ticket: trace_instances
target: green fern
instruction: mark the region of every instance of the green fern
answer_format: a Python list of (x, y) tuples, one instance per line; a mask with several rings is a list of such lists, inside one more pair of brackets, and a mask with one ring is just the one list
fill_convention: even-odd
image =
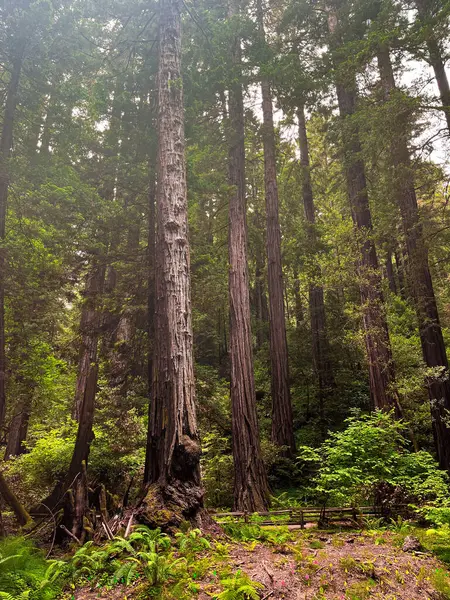
[(122, 537), (118, 536), (117, 535), (111, 543), (107, 545), (106, 550), (109, 556), (118, 555), (126, 552), (132, 555), (135, 554), (135, 550), (130, 541)]
[(198, 529), (194, 529), (185, 534), (180, 532), (175, 535), (178, 545), (180, 552), (185, 553), (193, 553), (208, 549), (212, 546), (206, 538), (202, 537), (201, 531)]
[(118, 567), (111, 578), (110, 583), (113, 584), (122, 583), (128, 586), (132, 583), (133, 579), (137, 576), (137, 572), (139, 565), (138, 561), (133, 561), (129, 560)]
[(128, 538), (130, 543), (141, 549), (147, 548), (149, 551), (156, 552), (161, 549), (167, 550), (171, 546), (171, 541), (168, 535), (161, 532), (160, 528), (152, 530), (143, 525), (141, 525), (134, 528), (133, 532)]
[(31, 590), (25, 590), (18, 596), (14, 596), (6, 592), (0, 592), (0, 599), (3, 600), (28, 600), (30, 596)]
[(243, 575), (239, 570), (234, 577), (225, 579), (220, 582), (225, 589), (221, 592), (213, 597), (217, 600), (259, 600), (259, 596), (258, 589), (263, 589), (264, 586), (258, 582), (251, 580), (245, 573)]
[(183, 558), (173, 560), (173, 553), (166, 557), (153, 552), (148, 553), (144, 552), (139, 552), (137, 555), (141, 562), (144, 574), (152, 586), (160, 585), (166, 582), (168, 579), (177, 575), (179, 565), (186, 564), (186, 560)]

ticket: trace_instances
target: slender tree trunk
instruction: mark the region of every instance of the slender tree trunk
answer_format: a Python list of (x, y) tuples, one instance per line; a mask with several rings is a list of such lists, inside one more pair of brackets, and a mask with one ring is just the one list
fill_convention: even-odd
[[(447, 127), (450, 134), (450, 86), (446, 71), (443, 57), (444, 53), (442, 42), (438, 39), (433, 31), (431, 24), (428, 24), (427, 29), (426, 44), (429, 56), (429, 63), (433, 69), (438, 87), (444, 113), (446, 119)], [(416, 0), (417, 11), (424, 24), (429, 16), (428, 11), (428, 4), (427, 0)]]
[(7, 265), (5, 244), (6, 230), (6, 217), (9, 183), (9, 162), (13, 141), (13, 131), (16, 108), (18, 97), (18, 91), (26, 44), (26, 40), (20, 36), (17, 41), (15, 54), (12, 63), (11, 76), (6, 97), (0, 141), (0, 431), (3, 426), (6, 412), (6, 351), (5, 328), (5, 270)]
[(180, 522), (182, 518), (196, 520), (202, 512), (204, 494), (200, 477), (200, 445), (196, 419), (191, 306), (190, 258), (188, 235), (184, 124), (183, 89), (181, 74), (181, 3), (177, 0), (160, 0), (158, 95), (158, 164), (156, 205), (157, 215), (156, 313), (154, 367), (155, 371), (150, 420), (150, 481), (156, 485), (150, 487), (145, 501), (148, 508), (147, 515), (150, 519), (155, 496), (172, 513), (166, 520)]
[(404, 260), (402, 261), (398, 252), (396, 251), (394, 254), (396, 268), (400, 295), (403, 300), (407, 299), (406, 287), (405, 282), (405, 267)]
[(25, 392), (26, 394), (21, 400), (18, 407), (18, 411), (14, 415), (10, 424), (5, 455), (5, 459), (23, 454), (26, 450), (24, 443), (26, 441), (31, 411), (33, 395), (33, 385), (31, 384), (29, 389)]
[(392, 251), (387, 249), (386, 256), (386, 272), (390, 291), (394, 294), (397, 294), (397, 286), (395, 278), (393, 265), (392, 260)]
[[(416, 307), (423, 357), (426, 365), (435, 372), (427, 377), (427, 382), (435, 443), (440, 466), (450, 471), (450, 430), (446, 424), (450, 408), (450, 396), (449, 365), (436, 302), (428, 259), (428, 250), (425, 243), (419, 214), (413, 174), (407, 142), (407, 123), (402, 123), (402, 115), (398, 116), (397, 123), (400, 129), (395, 133), (391, 149), (391, 157), (395, 172), (396, 181), (394, 182), (397, 201), (401, 214), (408, 255), (410, 286)], [(394, 76), (388, 47), (379, 48), (378, 57), (378, 64), (385, 100), (389, 100), (396, 89)]]
[[(251, 512), (265, 510), (268, 506), (268, 482), (261, 454), (254, 379), (247, 256), (246, 199), (244, 126), (244, 108), (241, 81), (241, 54), (240, 39), (236, 36), (230, 50), (235, 71), (229, 93), (229, 181), (233, 189), (229, 202), (229, 281), (230, 327), (231, 389), (232, 424), (232, 440), (234, 463), (234, 502), (237, 509)], [(235, 17), (239, 13), (238, 0), (230, 0), (229, 9), (229, 18)]]
[(85, 290), (87, 306), (83, 307), (80, 326), (82, 338), (82, 342), (75, 396), (75, 405), (77, 409), (78, 430), (70, 465), (64, 480), (57, 483), (52, 493), (43, 501), (51, 510), (57, 506), (81, 475), (84, 467), (86, 469), (90, 450), (90, 446), (94, 438), (93, 428), (95, 400), (97, 388), (99, 368), (97, 354), (99, 332), (102, 322), (102, 312), (99, 307), (99, 298), (102, 294), (105, 278), (105, 267), (97, 262), (93, 265), (88, 276)]
[(15, 515), (20, 525), (24, 526), (29, 525), (32, 521), (31, 517), (12, 491), (6, 481), (2, 473), (0, 471), (0, 495), (4, 500), (7, 505), (11, 508)]
[[(359, 135), (358, 126), (353, 117), (356, 107), (357, 94), (355, 77), (347, 72), (343, 73), (343, 67), (336, 58), (334, 67), (338, 70), (335, 81), (339, 108), (343, 129), (343, 145), (345, 170), (348, 194), (354, 226), (360, 254), (359, 258), (358, 271), (366, 348), (369, 367), (369, 375), (372, 403), (376, 408), (388, 409), (394, 406), (399, 414), (397, 396), (395, 390), (395, 375), (385, 311), (378, 260), (372, 233), (373, 229), (366, 184), (364, 163), (361, 157), (362, 151)], [(340, 46), (338, 17), (334, 9), (328, 9), (328, 24), (332, 45), (335, 50)]]
[[(312, 275), (314, 280), (309, 287), (309, 306), (311, 325), (313, 358), (314, 368), (318, 380), (319, 392), (319, 404), (320, 420), (322, 433), (326, 435), (326, 402), (335, 387), (333, 371), (330, 359), (330, 354), (326, 323), (326, 319), (323, 287), (315, 281), (320, 281), (321, 273), (320, 266), (316, 264)], [(317, 244), (317, 238), (314, 200), (311, 179), (308, 140), (307, 135), (304, 105), (300, 105), (297, 112), (299, 129), (299, 138), (300, 160), (303, 172), (302, 183), (302, 191), (304, 208), (308, 234), (309, 246), (313, 252)]]
[[(279, 203), (276, 166), (276, 150), (272, 98), (270, 84), (267, 78), (262, 77), (261, 85), (263, 121), (264, 171), (266, 211), (266, 224), (267, 230), (266, 239), (268, 278), (269, 306), (269, 332), (271, 376), (272, 411), (272, 425), (271, 438), (276, 445), (285, 448), (285, 454), (289, 457), (293, 457), (295, 452), (295, 443), (293, 417), (290, 389), (288, 350), (286, 332), (286, 323), (284, 305), (284, 291), (282, 265), (281, 234), (279, 219)], [(257, 7), (259, 31), (265, 41), (264, 18), (262, 0), (258, 0)]]
[[(84, 300), (81, 315), (80, 325), (81, 343), (74, 403), (73, 417), (79, 422), (82, 411), (82, 408), (87, 396), (87, 389), (92, 370), (97, 370), (98, 341), (102, 322), (102, 315), (99, 305), (105, 281), (105, 266), (98, 260), (94, 259), (94, 263), (88, 274), (84, 292)], [(95, 399), (88, 398), (89, 403)]]
[(149, 418), (147, 435), (146, 456), (144, 472), (144, 486), (157, 481), (157, 477), (151, 475), (151, 460), (155, 455), (156, 448), (152, 449), (152, 442), (155, 442), (152, 436), (152, 415), (153, 393), (153, 375), (154, 353), (155, 327), (155, 262), (156, 240), (156, 208), (155, 204), (156, 192), (156, 180), (155, 165), (149, 160), (150, 181), (148, 199), (148, 279), (147, 302), (148, 326), (148, 387), (149, 409)]
[(304, 313), (304, 309), (302, 300), (301, 295), (300, 281), (299, 274), (296, 267), (294, 267), (293, 272), (293, 276), (294, 280), (293, 284), (294, 302), (295, 304), (294, 311), (296, 322), (296, 329), (300, 329), (300, 328), (304, 321), (305, 317)]
[(255, 271), (254, 297), (256, 317), (256, 347), (261, 348), (266, 341), (267, 337), (266, 333), (268, 318), (267, 301), (264, 287), (264, 255), (257, 251), (255, 259), (256, 264)]

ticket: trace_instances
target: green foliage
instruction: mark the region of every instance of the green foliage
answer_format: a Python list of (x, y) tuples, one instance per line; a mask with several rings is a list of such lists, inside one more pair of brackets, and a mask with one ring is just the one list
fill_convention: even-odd
[(214, 600), (258, 600), (259, 596), (258, 590), (263, 589), (263, 585), (257, 582), (253, 581), (239, 570), (233, 577), (222, 579), (221, 584), (224, 589), (221, 593), (213, 595)]
[(47, 490), (60, 478), (65, 474), (70, 462), (76, 437), (76, 424), (71, 421), (61, 428), (35, 432), (39, 436), (33, 445), (29, 444), (29, 452), (18, 457), (8, 465), (8, 472), (13, 476), (20, 476), (24, 492), (38, 489)]
[(231, 537), (236, 540), (244, 543), (249, 542), (267, 542), (274, 545), (283, 545), (293, 537), (286, 526), (281, 526), (268, 528), (264, 528), (255, 523), (228, 523), (224, 522), (222, 526), (225, 532)]
[(424, 451), (412, 452), (408, 450), (407, 431), (406, 425), (400, 421), (396, 421), (391, 414), (376, 412), (370, 415), (347, 418), (345, 430), (331, 435), (317, 452), (307, 448), (300, 448), (300, 459), (316, 461), (318, 465), (317, 474), (314, 481), (316, 496), (323, 501), (329, 500), (337, 505), (344, 504), (358, 504), (374, 500), (374, 496), (384, 483), (396, 490), (401, 489), (411, 502), (424, 502), (428, 500), (442, 500), (448, 492), (448, 477), (445, 472), (441, 471), (430, 454)]
[(49, 580), (46, 575), (48, 564), (41, 552), (34, 547), (32, 543), (22, 538), (6, 538), (0, 541), (0, 589), (4, 595), (5, 600), (9, 597), (15, 600), (22, 600), (26, 598), (30, 600), (52, 600), (58, 597), (61, 591), (61, 587), (55, 579)]
[(175, 534), (176, 541), (179, 549), (182, 554), (194, 554), (210, 548), (211, 546), (210, 542), (206, 538), (202, 537), (201, 531), (198, 529), (194, 529), (184, 533), (180, 532)]
[(157, 552), (161, 549), (166, 550), (170, 548), (171, 542), (169, 536), (166, 534), (162, 533), (160, 528), (151, 529), (143, 525), (139, 525), (135, 527), (128, 539), (129, 543), (139, 549), (147, 549), (153, 552)]
[(450, 579), (449, 574), (441, 569), (436, 569), (432, 575), (432, 582), (434, 587), (439, 594), (442, 600), (450, 600)]

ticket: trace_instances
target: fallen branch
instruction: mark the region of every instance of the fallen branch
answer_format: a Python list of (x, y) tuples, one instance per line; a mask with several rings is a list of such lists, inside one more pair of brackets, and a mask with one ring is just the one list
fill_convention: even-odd
[(78, 545), (82, 546), (82, 543), (79, 538), (78, 538), (71, 532), (67, 528), (65, 525), (61, 524), (60, 527), (63, 531), (73, 539)]
[(112, 539), (113, 541), (113, 537), (105, 522), (102, 519), (102, 526), (106, 534), (107, 539), (111, 541)]
[(131, 529), (134, 517), (134, 513), (132, 513), (128, 522), (124, 536), (125, 540), (129, 536)]

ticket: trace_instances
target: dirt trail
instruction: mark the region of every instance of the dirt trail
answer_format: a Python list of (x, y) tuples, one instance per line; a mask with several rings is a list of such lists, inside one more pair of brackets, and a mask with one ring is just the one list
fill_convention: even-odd
[(324, 598), (332, 600), (363, 600), (367, 598), (391, 600), (434, 600), (441, 597), (435, 591), (431, 580), (433, 573), (447, 571), (432, 555), (406, 553), (391, 544), (391, 533), (377, 536), (340, 534), (322, 535), (308, 539), (300, 537), (286, 548), (275, 548), (259, 545), (252, 551), (235, 546), (231, 554), (235, 567), (244, 570), (251, 578), (266, 586), (261, 598), (295, 600), (318, 600)]

